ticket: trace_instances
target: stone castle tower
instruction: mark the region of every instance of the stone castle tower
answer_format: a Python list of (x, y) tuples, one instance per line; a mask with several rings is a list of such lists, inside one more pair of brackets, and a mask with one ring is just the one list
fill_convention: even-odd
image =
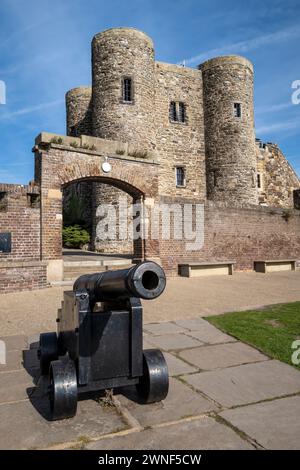
[[(280, 201), (280, 187), (287, 182), (272, 182), (272, 178), (258, 173), (258, 160), (264, 159), (255, 140), (253, 97), (253, 66), (247, 59), (239, 56), (218, 57), (205, 62), (195, 69), (155, 61), (152, 40), (143, 32), (130, 28), (113, 28), (97, 34), (92, 40), (92, 86), (72, 89), (66, 94), (67, 122), (67, 135), (76, 137), (85, 135), (128, 143), (131, 155), (156, 156), (159, 160), (159, 193), (163, 196), (189, 197), (229, 204), (247, 205), (268, 204), (269, 193), (279, 192)], [(86, 183), (86, 191), (93, 194), (93, 206), (92, 210), (94, 248), (97, 248), (95, 225), (97, 220), (94, 210), (100, 203), (116, 201), (122, 192), (116, 188), (98, 183)], [(291, 205), (293, 188), (299, 188), (299, 179), (290, 167), (288, 180), (290, 187), (287, 198)], [(272, 171), (272, 165), (264, 165), (264, 172)], [(107, 243), (104, 250), (110, 251)], [(127, 245), (123, 250), (131, 250)]]

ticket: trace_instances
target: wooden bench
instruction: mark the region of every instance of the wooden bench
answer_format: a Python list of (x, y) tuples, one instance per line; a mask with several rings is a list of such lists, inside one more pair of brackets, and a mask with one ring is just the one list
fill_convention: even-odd
[(191, 262), (183, 263), (178, 265), (179, 275), (185, 277), (197, 277), (213, 275), (233, 275), (233, 268), (236, 261), (219, 261), (217, 262)]
[(262, 260), (258, 261), (254, 261), (254, 270), (257, 272), (261, 273), (265, 273), (279, 271), (295, 271), (296, 269), (296, 260)]

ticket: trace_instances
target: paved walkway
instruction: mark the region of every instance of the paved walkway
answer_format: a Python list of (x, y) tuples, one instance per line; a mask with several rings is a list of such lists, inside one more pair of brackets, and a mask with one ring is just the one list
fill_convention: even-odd
[[(261, 274), (252, 272), (246, 273), (236, 273), (232, 276), (213, 276), (198, 278), (180, 278), (168, 279), (166, 291), (162, 296), (152, 302), (144, 302), (144, 318), (145, 322), (170, 321), (212, 315), (229, 311), (243, 310), (272, 304), (296, 301), (300, 301), (300, 270), (293, 272), (281, 272), (266, 274)], [(71, 285), (27, 292), (19, 292), (0, 295), (0, 318), (1, 332), (3, 336), (18, 334), (30, 335), (40, 331), (52, 331), (54, 326), (58, 308), (60, 307), (64, 289), (71, 289)]]
[(105, 400), (95, 396), (79, 402), (77, 416), (71, 419), (57, 422), (48, 421), (49, 415), (48, 402), (45, 392), (47, 384), (39, 378), (36, 355), (37, 337), (11, 336), (3, 339), (7, 347), (7, 365), (0, 366), (0, 449), (34, 449), (38, 448), (65, 449), (175, 449), (300, 449), (300, 373), (294, 368), (275, 360), (270, 359), (255, 349), (246, 345), (223, 333), (201, 318), (160, 323), (145, 324), (144, 348), (158, 347), (164, 350), (171, 376), (169, 395), (164, 402), (148, 405), (140, 405), (121, 394)]

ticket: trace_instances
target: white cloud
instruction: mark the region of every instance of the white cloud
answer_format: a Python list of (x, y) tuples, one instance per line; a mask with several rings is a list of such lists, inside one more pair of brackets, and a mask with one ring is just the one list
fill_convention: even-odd
[(293, 106), (292, 102), (288, 102), (286, 103), (282, 103), (268, 106), (256, 107), (255, 112), (257, 114), (265, 114), (278, 111), (282, 111), (282, 110), (290, 108)]
[(291, 121), (287, 121), (279, 122), (267, 125), (263, 125), (257, 128), (256, 129), (256, 134), (270, 133), (274, 132), (278, 132), (297, 129), (300, 131), (300, 124), (298, 121), (292, 120)]
[(64, 102), (61, 98), (60, 100), (50, 101), (52, 102), (41, 103), (41, 104), (25, 108), (15, 111), (10, 112), (0, 115), (0, 120), (10, 119), (15, 117), (33, 113), (36, 112), (53, 107), (60, 105)]
[(269, 34), (258, 36), (248, 40), (226, 45), (219, 48), (212, 49), (208, 51), (189, 58), (184, 60), (185, 64), (189, 66), (190, 65), (198, 64), (210, 58), (222, 55), (231, 54), (244, 53), (250, 50), (252, 50), (269, 45), (274, 45), (275, 43), (284, 41), (296, 38), (300, 36), (300, 28), (298, 25), (292, 27), (277, 31)]

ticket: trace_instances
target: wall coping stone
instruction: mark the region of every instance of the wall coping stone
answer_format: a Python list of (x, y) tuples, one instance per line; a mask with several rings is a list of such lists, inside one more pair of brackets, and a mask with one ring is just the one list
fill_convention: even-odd
[[(136, 162), (146, 164), (159, 165), (158, 157), (156, 152), (148, 152), (149, 157), (141, 158), (127, 154), (136, 151), (137, 153), (140, 149), (134, 148), (132, 144), (116, 141), (108, 140), (90, 136), (72, 137), (44, 132), (42, 132), (35, 138), (35, 145), (33, 148), (33, 152), (46, 146), (70, 152), (74, 152), (86, 154), (94, 156), (106, 156), (111, 159)], [(83, 145), (95, 145), (96, 149), (94, 150), (82, 148)], [(62, 144), (55, 142), (50, 142), (54, 139), (60, 139), (64, 140)], [(79, 147), (75, 147), (69, 145), (76, 142)], [(118, 155), (118, 151), (124, 151), (124, 155)]]
[(0, 269), (7, 268), (15, 268), (36, 267), (47, 266), (48, 262), (47, 261), (35, 260), (11, 260), (1, 261), (0, 259)]

